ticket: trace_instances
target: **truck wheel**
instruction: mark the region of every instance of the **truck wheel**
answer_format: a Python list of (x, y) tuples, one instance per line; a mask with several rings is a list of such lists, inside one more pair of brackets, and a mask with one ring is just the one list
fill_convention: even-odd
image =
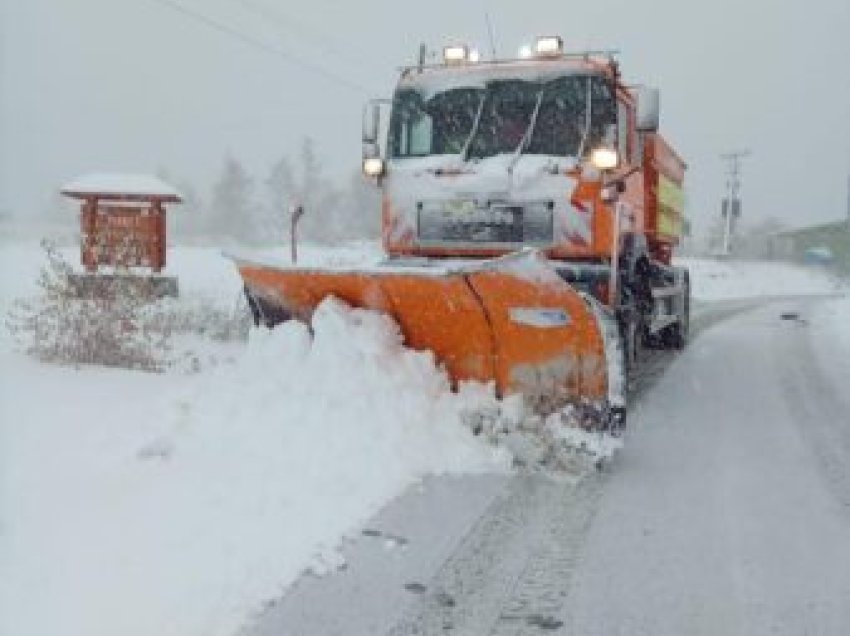
[(645, 341), (644, 343), (645, 335), (642, 322), (638, 321), (630, 321), (627, 327), (624, 345), (625, 353), (625, 358), (627, 374), (630, 375), (637, 369), (643, 356)]
[(258, 302), (257, 301), (250, 292), (246, 285), (244, 288), (244, 293), (251, 315), (255, 327), (259, 327), (261, 323), (262, 317)]
[(277, 325), (292, 318), (291, 314), (283, 309), (272, 305), (251, 293), (249, 289), (245, 286), (244, 291), (255, 327), (265, 326), (266, 328), (271, 329)]
[(607, 430), (612, 436), (621, 436), (626, 427), (626, 419), (627, 411), (625, 406), (619, 406), (617, 407), (610, 407), (607, 415), (608, 419)]
[(679, 350), (683, 349), (686, 345), (689, 333), (690, 313), (690, 286), (689, 277), (686, 271), (684, 281), (685, 286), (683, 303), (683, 312), (679, 322), (671, 327), (672, 330), (670, 342), (672, 347)]

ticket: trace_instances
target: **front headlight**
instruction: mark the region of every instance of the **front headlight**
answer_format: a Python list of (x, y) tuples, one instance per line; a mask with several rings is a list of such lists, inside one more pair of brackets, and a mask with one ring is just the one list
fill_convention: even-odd
[(591, 154), (591, 162), (594, 167), (601, 171), (615, 169), (619, 163), (619, 159), (617, 151), (611, 148), (601, 147), (600, 148), (594, 149)]
[(364, 174), (368, 177), (379, 177), (384, 174), (385, 167), (385, 163), (383, 159), (379, 157), (369, 157), (363, 159), (362, 169)]

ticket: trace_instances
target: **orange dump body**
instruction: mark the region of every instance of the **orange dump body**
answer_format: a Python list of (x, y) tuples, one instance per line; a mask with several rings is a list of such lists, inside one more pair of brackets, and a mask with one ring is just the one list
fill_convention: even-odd
[(500, 395), (522, 393), (531, 405), (546, 410), (580, 398), (602, 402), (607, 394), (607, 371), (604, 343), (592, 308), (570, 285), (554, 278), (543, 283), (515, 273), (484, 269), (436, 273), (406, 272), (389, 268), (385, 271), (351, 272), (282, 268), (236, 260), (248, 292), (265, 305), (282, 309), (293, 317), (308, 322), (315, 308), (328, 296), (334, 296), (352, 306), (380, 311), (390, 315), (398, 324), (408, 347), (431, 351), (445, 367), (454, 383), (470, 380), (494, 383)]

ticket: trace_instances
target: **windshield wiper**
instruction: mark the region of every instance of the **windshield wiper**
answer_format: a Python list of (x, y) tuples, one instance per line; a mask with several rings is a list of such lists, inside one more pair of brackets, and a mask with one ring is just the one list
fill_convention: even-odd
[(542, 102), (543, 93), (545, 89), (542, 87), (538, 94), (536, 103), (528, 125), (517, 147), (514, 152), (512, 159), (508, 167), (508, 172), (511, 173), (529, 142), (533, 133), (536, 122)]
[(584, 155), (585, 147), (590, 131), (592, 120), (592, 107), (591, 84), (590, 76), (586, 80), (587, 89), (586, 94), (586, 114), (585, 127), (576, 158), (579, 163)]
[(486, 91), (482, 91), (480, 97), (479, 105), (477, 111), (471, 130), (464, 144), (460, 154), (463, 161), (466, 162), (468, 159), (468, 153), (472, 142), (477, 132), (482, 115), (484, 106)]

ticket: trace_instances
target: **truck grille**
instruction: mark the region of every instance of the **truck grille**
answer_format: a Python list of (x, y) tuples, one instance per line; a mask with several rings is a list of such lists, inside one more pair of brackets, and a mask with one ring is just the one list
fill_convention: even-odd
[(418, 234), (419, 244), (472, 244), (477, 246), (510, 244), (549, 245), (553, 239), (553, 204), (549, 202), (517, 203), (489, 202), (483, 206), (471, 200), (455, 200), (436, 202), (420, 202), (417, 207)]

